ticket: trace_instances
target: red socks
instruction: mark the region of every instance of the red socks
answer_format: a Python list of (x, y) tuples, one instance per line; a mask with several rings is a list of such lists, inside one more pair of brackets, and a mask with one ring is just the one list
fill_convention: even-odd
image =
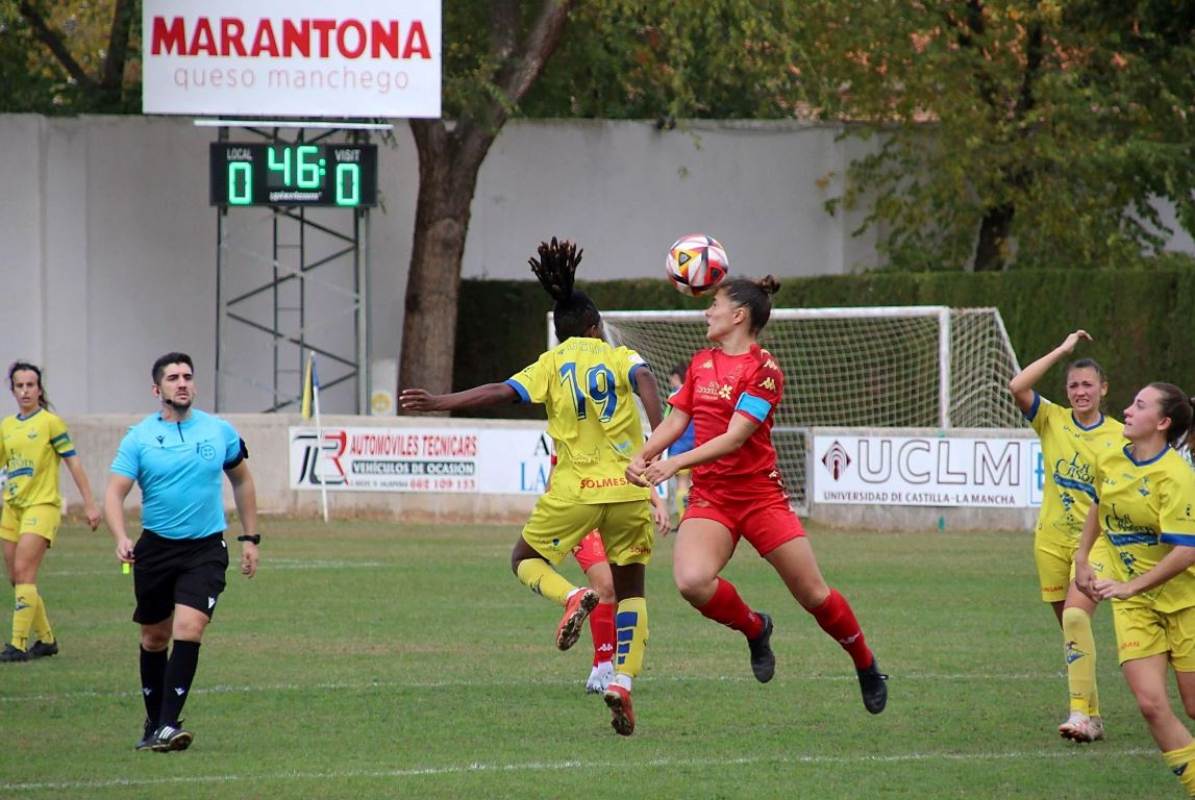
[(733, 584), (719, 577), (715, 593), (707, 603), (697, 610), (704, 616), (742, 633), (749, 639), (757, 638), (763, 631), (763, 620), (742, 600)]
[(590, 614), (588, 618), (594, 649), (594, 666), (603, 661), (611, 661), (614, 655), (615, 647), (615, 627), (614, 622), (616, 603), (599, 603)]
[(850, 606), (844, 597), (835, 589), (831, 589), (829, 595), (822, 604), (810, 612), (824, 631), (836, 640), (851, 657), (857, 669), (865, 669), (873, 664), (874, 656), (866, 644), (863, 634)]

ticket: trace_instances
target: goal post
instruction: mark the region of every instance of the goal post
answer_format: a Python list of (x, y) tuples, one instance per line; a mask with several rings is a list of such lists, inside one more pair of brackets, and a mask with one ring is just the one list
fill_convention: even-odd
[[(784, 399), (776, 411), (773, 439), (789, 489), (797, 508), (805, 508), (806, 434), (815, 426), (882, 428), (1005, 428), (1024, 425), (1006, 386), (1019, 367), (997, 308), (951, 308), (944, 306), (890, 306), (882, 307), (774, 309), (760, 342), (775, 356), (786, 376)], [(603, 311), (607, 337), (613, 345), (625, 345), (641, 353), (664, 387), (674, 366), (688, 363), (694, 351), (709, 346), (703, 311), (644, 311)], [(550, 312), (548, 322), (549, 343), (555, 344)]]

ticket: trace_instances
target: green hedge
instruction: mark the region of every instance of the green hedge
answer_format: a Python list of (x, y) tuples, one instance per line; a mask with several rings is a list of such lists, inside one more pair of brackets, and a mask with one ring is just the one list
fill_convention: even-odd
[[(954, 307), (996, 306), (1000, 311), (1019, 361), (1023, 366), (1061, 342), (1074, 328), (1086, 328), (1096, 340), (1081, 351), (1099, 360), (1109, 373), (1111, 386), (1106, 408), (1119, 418), (1137, 388), (1151, 380), (1166, 379), (1195, 392), (1195, 349), (1191, 345), (1192, 324), (1195, 320), (1195, 269), (1101, 271), (1078, 269), (1050, 271), (1013, 271), (1002, 273), (876, 273), (785, 280), (775, 300), (776, 307), (839, 307), (883, 305), (944, 305)], [(461, 283), (454, 384), (457, 389), (506, 378), (536, 359), (546, 346), (546, 317), (551, 301), (535, 281), (467, 281)], [(637, 279), (583, 284), (584, 289), (602, 309), (670, 309), (703, 308), (707, 301), (681, 296), (664, 280)], [(1061, 373), (1054, 372), (1042, 387), (1047, 396), (1064, 400)], [(543, 414), (538, 408), (516, 408), (497, 410), (492, 416), (535, 418)]]

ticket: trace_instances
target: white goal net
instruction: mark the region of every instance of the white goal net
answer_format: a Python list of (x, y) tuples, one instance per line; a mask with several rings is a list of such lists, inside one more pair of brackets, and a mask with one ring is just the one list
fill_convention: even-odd
[[(760, 341), (777, 359), (786, 376), (785, 396), (778, 410), (772, 436), (794, 504), (801, 510), (806, 506), (806, 433), (813, 426), (865, 427), (1002, 428), (1023, 426), (1023, 421), (1006, 388), (1019, 367), (997, 308), (954, 309), (932, 306), (825, 309), (775, 309)], [(602, 314), (610, 343), (632, 347), (647, 360), (664, 389), (673, 366), (687, 364), (694, 351), (708, 346), (703, 311), (609, 311)]]

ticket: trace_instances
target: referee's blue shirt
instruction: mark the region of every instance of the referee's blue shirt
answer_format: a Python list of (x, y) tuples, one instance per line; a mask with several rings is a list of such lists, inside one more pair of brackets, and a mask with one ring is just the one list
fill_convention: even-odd
[(173, 539), (198, 538), (225, 530), (227, 526), (223, 507), (222, 482), (223, 471), (237, 465), (243, 459), (240, 436), (229, 422), (193, 408), (184, 422), (167, 422), (155, 413), (131, 427), (122, 440), (111, 467), (111, 472), (136, 480), (142, 492), (142, 526), (161, 536)]

